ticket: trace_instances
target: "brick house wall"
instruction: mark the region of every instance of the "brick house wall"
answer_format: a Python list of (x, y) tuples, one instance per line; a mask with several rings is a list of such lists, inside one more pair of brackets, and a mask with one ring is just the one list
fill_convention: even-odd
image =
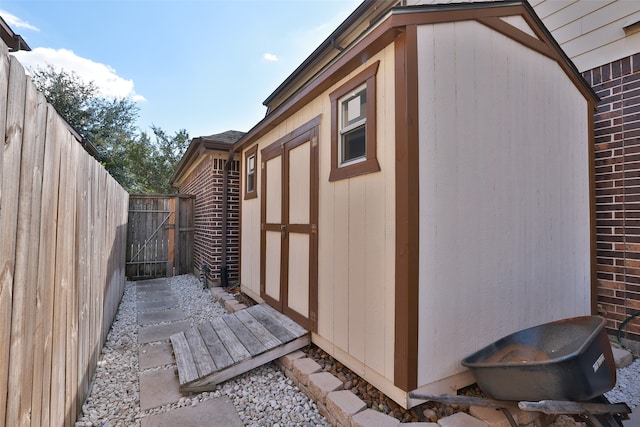
[[(596, 197), (597, 255), (598, 311), (609, 320), (608, 327), (610, 334), (616, 335), (621, 323), (629, 316), (640, 311), (640, 53), (601, 66), (587, 71), (582, 74), (601, 98), (594, 120), (595, 136), (595, 175)], [(625, 326), (623, 337), (640, 342), (640, 319), (636, 318)]]
[[(222, 253), (223, 187), (224, 167), (227, 160), (227, 152), (210, 152), (203, 155), (203, 159), (178, 188), (180, 193), (195, 195), (194, 212), (193, 272), (197, 275), (201, 274), (201, 265), (208, 264), (210, 271), (207, 276), (210, 282), (221, 282), (220, 270), (222, 263)], [(229, 172), (227, 231), (227, 262), (229, 283), (238, 282), (239, 262), (239, 205), (240, 165), (238, 159), (234, 159)]]

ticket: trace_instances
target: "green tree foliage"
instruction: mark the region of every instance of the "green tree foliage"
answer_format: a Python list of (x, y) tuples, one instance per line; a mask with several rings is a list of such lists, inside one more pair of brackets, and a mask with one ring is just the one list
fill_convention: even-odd
[(171, 136), (158, 127), (152, 125), (153, 141), (148, 134), (143, 132), (133, 145), (129, 147), (129, 151), (126, 156), (129, 162), (128, 169), (137, 171), (137, 186), (134, 192), (143, 193), (169, 193), (173, 191), (170, 181), (172, 175), (183, 153), (189, 142), (189, 136), (186, 130), (181, 130)]
[(81, 80), (75, 73), (57, 69), (49, 66), (29, 71), (36, 86), (60, 114), (85, 138), (95, 145), (100, 152), (98, 159), (112, 176), (130, 193), (170, 193), (174, 191), (169, 181), (174, 170), (190, 139), (186, 130), (181, 130), (171, 136), (158, 127), (152, 126), (153, 136), (137, 131), (138, 108), (134, 102), (125, 98), (114, 99), (100, 96), (96, 85), (92, 82), (87, 83)]

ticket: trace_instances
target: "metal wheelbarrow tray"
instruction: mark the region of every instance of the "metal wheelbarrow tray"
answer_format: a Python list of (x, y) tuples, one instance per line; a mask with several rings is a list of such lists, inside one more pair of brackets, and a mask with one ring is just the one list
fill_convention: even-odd
[(467, 357), (461, 363), (473, 373), (479, 387), (490, 397), (499, 400), (522, 401), (556, 400), (575, 401), (586, 401), (595, 398), (612, 389), (616, 382), (616, 372), (610, 344), (605, 328), (605, 319), (599, 316), (582, 316), (543, 324), (508, 335)]

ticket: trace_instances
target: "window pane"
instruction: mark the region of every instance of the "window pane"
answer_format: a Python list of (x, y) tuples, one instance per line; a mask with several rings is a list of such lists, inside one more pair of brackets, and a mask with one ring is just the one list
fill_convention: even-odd
[(253, 155), (247, 158), (247, 192), (253, 192), (255, 187), (254, 188), (255, 182), (255, 156)]
[(341, 128), (347, 127), (362, 120), (366, 119), (366, 90), (363, 89), (358, 92), (348, 97), (344, 98), (341, 105), (342, 111), (342, 124)]
[(255, 187), (254, 188), (255, 182), (254, 177), (255, 179), (255, 174), (252, 172), (250, 172), (247, 176), (247, 192), (253, 192)]
[(342, 163), (348, 162), (365, 156), (366, 150), (365, 125), (363, 125), (342, 135)]

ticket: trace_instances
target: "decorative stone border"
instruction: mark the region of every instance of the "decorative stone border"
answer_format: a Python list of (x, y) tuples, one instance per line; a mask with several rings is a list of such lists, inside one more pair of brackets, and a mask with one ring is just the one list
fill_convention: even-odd
[(231, 313), (247, 308), (246, 305), (237, 301), (234, 296), (227, 292), (224, 288), (220, 287), (211, 287), (210, 290), (212, 297), (227, 309)]
[[(472, 415), (460, 412), (441, 419), (436, 423), (419, 422), (415, 423), (401, 423), (398, 419), (372, 409), (368, 409), (366, 403), (350, 390), (344, 390), (344, 383), (330, 373), (323, 371), (321, 366), (315, 360), (308, 358), (304, 352), (298, 350), (273, 361), (298, 387), (302, 392), (315, 401), (319, 411), (333, 427), (399, 427), (403, 426), (420, 427), (508, 427), (509, 423), (504, 415), (500, 412), (489, 408), (471, 407), (470, 411)], [(221, 287), (214, 287), (210, 289), (212, 296), (230, 312), (234, 312), (244, 309), (246, 305), (237, 301), (234, 296)], [(521, 426), (532, 427), (536, 426), (541, 413), (524, 412), (520, 411), (515, 416)]]

